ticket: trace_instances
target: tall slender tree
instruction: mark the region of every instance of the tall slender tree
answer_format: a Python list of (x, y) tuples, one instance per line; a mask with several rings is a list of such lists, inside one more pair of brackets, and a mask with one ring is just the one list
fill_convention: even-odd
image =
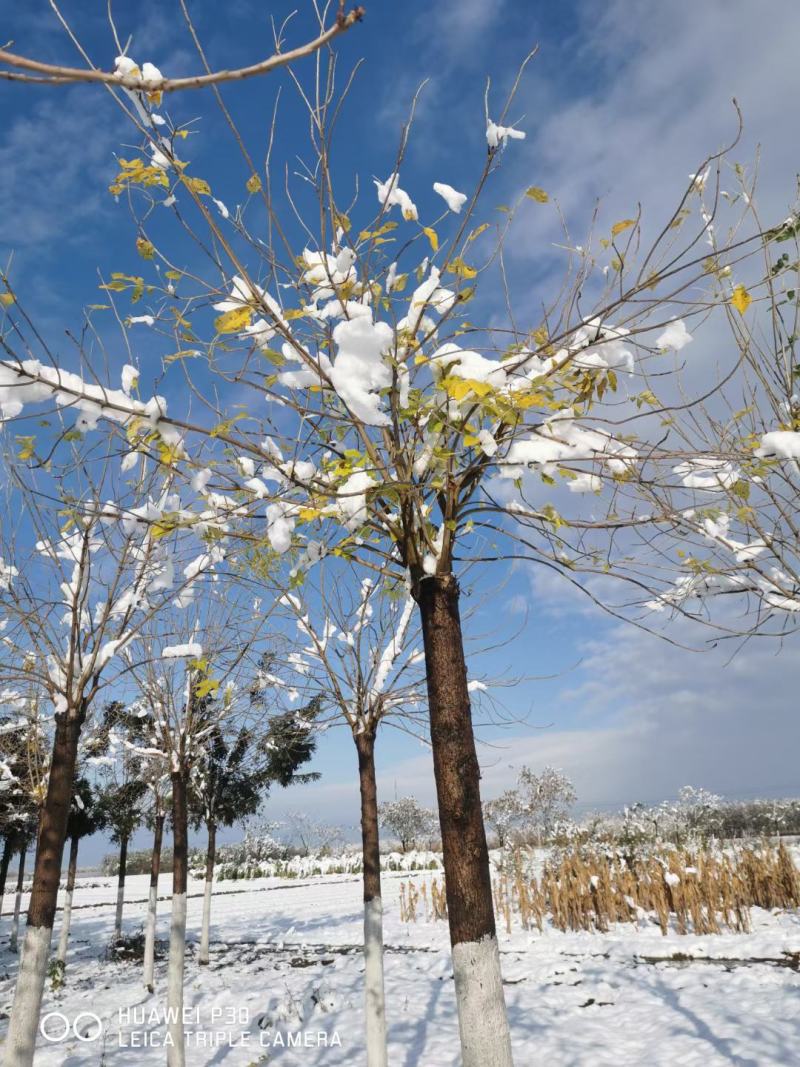
[(105, 824), (106, 813), (103, 809), (100, 798), (87, 777), (82, 775), (76, 779), (67, 825), (67, 834), (70, 844), (65, 895), (56, 961), (63, 971), (66, 967), (73, 900), (78, 864), (80, 841), (102, 829)]
[(207, 739), (191, 789), (191, 805), (207, 828), (207, 840), (204, 902), (198, 962), (202, 965), (209, 962), (210, 923), (216, 850), (216, 835), (219, 827), (229, 827), (256, 813), (273, 784), (288, 785), (316, 779), (318, 773), (298, 773), (298, 768), (312, 758), (316, 743), (313, 732), (318, 708), (313, 702), (297, 711), (271, 717), (265, 728), (243, 726), (232, 732), (225, 731), (223, 722), (217, 725)]
[(362, 848), (364, 916), (365, 999), (367, 1058), (369, 1067), (385, 1067), (388, 1061), (385, 998), (379, 819), (375, 751), (378, 729), (385, 720), (409, 731), (424, 732), (424, 682), (420, 675), (421, 657), (419, 648), (414, 648), (413, 601), (404, 587), (364, 579), (355, 592), (343, 573), (332, 563), (320, 564), (302, 587), (285, 593), (282, 604), (296, 625), (302, 645), (287, 657), (282, 669), (276, 671), (271, 663), (262, 672), (263, 686), (289, 686), (291, 690), (311, 694), (318, 700), (327, 720), (345, 723), (352, 734), (358, 762)]

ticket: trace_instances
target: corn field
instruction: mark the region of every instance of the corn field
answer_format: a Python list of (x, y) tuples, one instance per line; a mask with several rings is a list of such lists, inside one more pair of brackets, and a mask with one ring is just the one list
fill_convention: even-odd
[[(494, 907), (498, 924), (510, 933), (515, 925), (542, 931), (547, 920), (559, 930), (607, 932), (614, 923), (657, 921), (664, 936), (672, 926), (677, 933), (714, 934), (722, 931), (749, 932), (751, 907), (782, 909), (800, 907), (800, 874), (783, 844), (716, 849), (673, 849), (658, 855), (629, 859), (619, 854), (580, 849), (567, 850), (546, 863), (539, 879), (528, 872), (525, 854), (516, 849), (493, 878)], [(444, 880), (435, 878), (429, 883), (403, 882), (400, 888), (401, 921), (438, 920), (447, 918)]]

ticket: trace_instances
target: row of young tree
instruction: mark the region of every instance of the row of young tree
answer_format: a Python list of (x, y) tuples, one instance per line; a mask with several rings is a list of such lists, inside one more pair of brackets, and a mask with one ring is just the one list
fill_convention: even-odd
[[(510, 204), (487, 204), (523, 131), (507, 124), (526, 59), (504, 102), (477, 99), (482, 149), (414, 198), (399, 183), (412, 123), (371, 199), (336, 154), (336, 123), (362, 120), (347, 96), (353, 79), (338, 80), (334, 41), (361, 18), (341, 7), (308, 43), (241, 71), (212, 71), (186, 12), (204, 74), (174, 80), (123, 50), (112, 71), (51, 65), (2, 51), (3, 77), (29, 83), (102, 85), (133, 126), (109, 191), (132, 215), (131, 241), (103, 265), (103, 305), (87, 307), (73, 356), (61, 356), (4, 275), (0, 408), (6, 423), (7, 504), (0, 577), (4, 622), (0, 672), (12, 705), (33, 696), (52, 708), (52, 749), (44, 772), (28, 923), (4, 1057), (8, 1066), (32, 1063), (70, 810), (83, 752), (106, 693), (121, 701), (134, 734), (122, 742), (133, 763), (161, 769), (170, 801), (174, 854), (169, 1005), (181, 1004), (189, 793), (201, 794), (212, 843), (224, 793), (203, 760), (216, 743), (236, 746), (236, 724), (257, 722), (254, 749), (278, 708), (293, 731), (344, 723), (353, 735), (361, 799), (367, 1047), (370, 1067), (387, 1064), (375, 743), (383, 722), (424, 735), (433, 759), (464, 1067), (510, 1067), (512, 1054), (500, 968), (471, 701), (481, 685), (469, 676), (461, 614), (462, 583), (498, 559), (540, 575), (556, 572), (617, 616), (649, 628), (660, 613), (698, 616), (725, 636), (786, 634), (800, 611), (800, 570), (795, 523), (800, 435), (796, 380), (798, 217), (764, 224), (757, 213), (753, 176), (718, 153), (701, 163), (665, 220), (650, 220), (637, 209), (579, 246), (564, 227), (567, 266), (551, 297), (534, 303), (520, 251), (527, 212), (547, 210), (548, 193), (525, 182)], [(266, 152), (250, 150), (222, 93), (226, 84), (280, 69), (297, 94), (283, 121), (276, 107)], [(207, 85), (231, 135), (232, 154), (208, 144), (181, 91)], [(303, 117), (311, 136), (301, 175), (282, 153), (281, 124)], [(202, 171), (212, 154), (244, 201), (229, 209)], [(687, 363), (684, 350), (701, 330), (723, 353), (716, 365)], [(176, 1027), (169, 1063), (183, 1064), (182, 1035)]]

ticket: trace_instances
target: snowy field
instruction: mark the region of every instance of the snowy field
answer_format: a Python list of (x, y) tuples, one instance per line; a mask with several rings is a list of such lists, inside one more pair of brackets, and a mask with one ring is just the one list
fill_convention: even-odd
[[(517, 1067), (584, 1065), (769, 1065), (797, 1063), (800, 1034), (800, 916), (753, 911), (753, 933), (705, 937), (661, 935), (656, 925), (637, 930), (625, 925), (606, 935), (551, 931), (499, 933)], [(191, 1065), (355, 1065), (364, 1063), (361, 940), (361, 883), (358, 877), (342, 875), (299, 882), (274, 879), (219, 884), (215, 893), (210, 966), (200, 969), (195, 960), (202, 908), (202, 882), (190, 882), (189, 937), (186, 966), (187, 1062)], [(109, 960), (106, 953), (113, 923), (114, 879), (90, 878), (77, 885), (66, 986), (58, 992), (46, 991), (44, 1013), (59, 1012), (92, 1038), (100, 1027), (88, 1011), (99, 1017), (103, 1030), (94, 1040), (39, 1040), (36, 1064), (61, 1067), (163, 1064), (165, 963), (158, 961), (158, 993), (149, 997), (140, 984), (141, 962)], [(455, 1001), (445, 922), (405, 924), (399, 920), (399, 885), (408, 875), (388, 874), (384, 875), (389, 1062), (395, 1067), (455, 1067), (459, 1061)], [(143, 924), (147, 877), (129, 877), (125, 932), (133, 935)], [(4, 947), (0, 995), (5, 1026), (18, 961)], [(65, 1020), (54, 1014), (45, 1020), (51, 1036), (59, 1038)], [(161, 903), (158, 938), (167, 937), (169, 903)], [(694, 957), (693, 961), (651, 962), (678, 953)]]

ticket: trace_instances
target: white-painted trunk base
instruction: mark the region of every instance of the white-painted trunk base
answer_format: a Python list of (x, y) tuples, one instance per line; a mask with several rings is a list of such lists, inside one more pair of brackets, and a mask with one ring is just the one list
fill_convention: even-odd
[(463, 1067), (513, 1067), (511, 1044), (504, 997), (497, 940), (491, 935), (478, 941), (455, 944), (452, 952)]
[(375, 897), (364, 904), (365, 1009), (367, 1060), (367, 1067), (388, 1067), (385, 1005), (383, 956), (382, 903), (381, 897)]
[(32, 1067), (45, 981), (47, 972), (52, 932), (52, 928), (27, 926), (26, 930), (3, 1057), (4, 1067)]
[(15, 953), (17, 952), (22, 895), (22, 890), (18, 889), (16, 893), (15, 906), (13, 916), (9, 945), (10, 950)]
[(151, 885), (149, 892), (148, 905), (145, 926), (144, 964), (143, 974), (144, 984), (147, 989), (152, 992), (154, 987), (155, 940), (157, 924), (157, 908), (158, 890), (157, 885)]
[(186, 918), (186, 894), (173, 894), (170, 930), (170, 938), (168, 968), (168, 987), (167, 1004), (169, 1021), (168, 1028), (173, 1042), (167, 1051), (167, 1059), (168, 1067), (185, 1067), (185, 1051), (183, 1021), (183, 995)]
[(198, 957), (199, 964), (208, 964), (209, 960), (210, 930), (210, 923), (211, 907), (213, 888), (213, 880), (207, 879), (205, 883), (204, 899), (202, 923), (200, 945)]
[(66, 965), (71, 919), (71, 915), (73, 896), (73, 890), (66, 891), (61, 928), (57, 953), (57, 960)]
[(124, 883), (118, 886), (115, 922), (115, 936), (117, 939), (121, 938), (122, 932), (122, 923), (124, 903), (125, 888)]

